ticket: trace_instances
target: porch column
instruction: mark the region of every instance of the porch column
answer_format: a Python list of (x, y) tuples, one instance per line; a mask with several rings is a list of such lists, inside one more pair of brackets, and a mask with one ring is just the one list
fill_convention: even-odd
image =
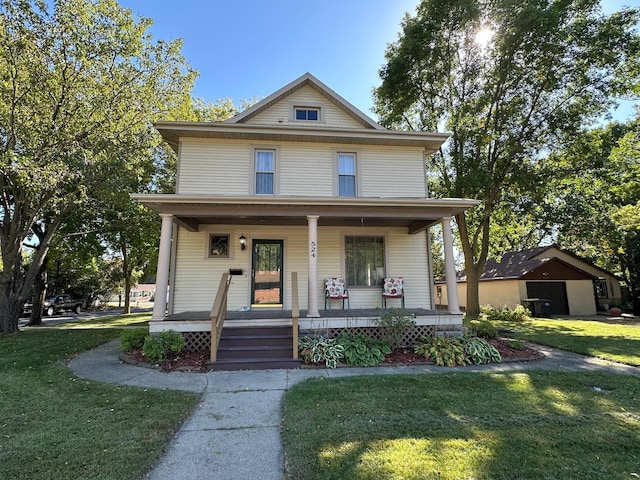
[(442, 220), (443, 244), (445, 264), (445, 272), (447, 291), (447, 296), (449, 313), (454, 314), (458, 314), (462, 313), (460, 309), (459, 304), (455, 266), (453, 251), (453, 245), (451, 227), (451, 221), (454, 217), (443, 217)]
[(157, 267), (156, 284), (156, 290), (154, 300), (154, 307), (151, 321), (164, 321), (165, 315), (167, 304), (167, 292), (170, 263), (171, 241), (173, 219), (173, 215), (169, 214), (161, 214), (162, 221), (160, 241)]
[(307, 216), (308, 224), (308, 245), (309, 249), (308, 254), (308, 308), (307, 317), (320, 317), (318, 309), (318, 299), (317, 295), (318, 289), (318, 269), (317, 265), (318, 249), (317, 228), (318, 216)]

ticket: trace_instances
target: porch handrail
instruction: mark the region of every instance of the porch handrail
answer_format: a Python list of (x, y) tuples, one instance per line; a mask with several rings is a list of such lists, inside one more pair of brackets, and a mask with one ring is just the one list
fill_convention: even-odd
[(227, 311), (227, 296), (232, 277), (227, 273), (223, 273), (217, 293), (210, 313), (211, 321), (211, 343), (210, 360), (212, 363), (216, 362), (218, 348), (221, 334)]
[(298, 281), (297, 272), (291, 272), (291, 278), (292, 304), (292, 318), (293, 352), (293, 359), (296, 360), (298, 359), (298, 331), (299, 309)]

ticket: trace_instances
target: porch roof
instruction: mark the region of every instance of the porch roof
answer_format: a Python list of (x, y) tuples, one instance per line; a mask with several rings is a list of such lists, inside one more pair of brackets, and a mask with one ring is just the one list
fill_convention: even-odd
[(406, 227), (410, 234), (417, 233), (440, 221), (444, 217), (452, 216), (481, 203), (477, 200), (452, 198), (439, 199), (433, 198), (390, 198), (368, 197), (349, 198), (341, 197), (225, 196), (166, 194), (133, 194), (133, 198), (159, 213), (173, 215), (176, 222), (191, 231), (197, 231), (201, 224), (306, 226), (309, 215), (319, 216), (318, 226), (343, 226)]

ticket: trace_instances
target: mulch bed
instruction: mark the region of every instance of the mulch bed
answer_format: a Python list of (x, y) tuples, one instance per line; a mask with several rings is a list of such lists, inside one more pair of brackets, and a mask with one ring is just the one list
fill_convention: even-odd
[[(201, 373), (207, 371), (207, 364), (209, 360), (209, 350), (201, 350), (194, 352), (184, 350), (179, 356), (156, 365), (152, 365), (148, 363), (141, 350), (136, 350), (120, 355), (121, 360), (130, 363), (159, 369), (165, 372), (177, 371)], [(525, 346), (521, 349), (511, 348), (509, 340), (505, 339), (488, 340), (501, 354), (503, 362), (530, 361), (542, 359), (544, 355), (536, 349)], [(383, 365), (409, 365), (434, 364), (423, 357), (415, 353), (410, 349), (399, 349), (386, 356)]]

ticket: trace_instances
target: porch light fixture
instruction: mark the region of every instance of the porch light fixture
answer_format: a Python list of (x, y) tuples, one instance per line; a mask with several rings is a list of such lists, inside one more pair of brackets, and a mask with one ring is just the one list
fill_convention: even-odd
[(243, 233), (239, 238), (240, 246), (243, 251), (246, 249), (246, 238)]

